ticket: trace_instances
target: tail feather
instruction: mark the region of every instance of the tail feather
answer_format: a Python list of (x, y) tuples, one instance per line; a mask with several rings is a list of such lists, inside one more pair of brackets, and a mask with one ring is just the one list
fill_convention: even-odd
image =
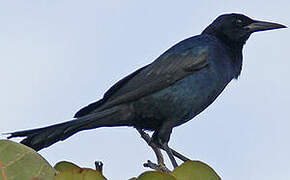
[(36, 129), (20, 131), (9, 133), (10, 135), (8, 139), (16, 137), (26, 137), (21, 142), (21, 143), (30, 147), (37, 151), (41, 149), (49, 146), (61, 140), (65, 140), (67, 138), (80, 131), (90, 129), (101, 127), (124, 126), (130, 126), (132, 118), (131, 113), (127, 111), (129, 108), (118, 107), (114, 107), (114, 108), (91, 114), (69, 121), (58, 124)]

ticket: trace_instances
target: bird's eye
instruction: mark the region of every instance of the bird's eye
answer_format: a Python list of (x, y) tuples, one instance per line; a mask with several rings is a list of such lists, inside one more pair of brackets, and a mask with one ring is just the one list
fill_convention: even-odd
[(237, 20), (235, 21), (236, 25), (241, 26), (243, 26), (243, 21), (239, 19), (235, 19)]

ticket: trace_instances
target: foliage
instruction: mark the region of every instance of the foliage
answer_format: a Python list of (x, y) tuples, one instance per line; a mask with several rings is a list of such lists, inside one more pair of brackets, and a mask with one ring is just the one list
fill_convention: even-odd
[[(50, 166), (48, 162), (35, 151), (27, 146), (7, 140), (0, 140), (0, 180), (107, 180), (99, 171), (87, 168), (82, 168), (70, 162), (62, 161), (56, 164), (54, 167)], [(144, 172), (136, 178), (131, 178), (131, 180), (219, 180), (221, 179), (213, 169), (204, 163), (199, 161), (187, 161), (173, 170), (171, 173), (166, 173), (158, 171), (148, 171)]]
[(0, 175), (0, 180), (51, 180), (55, 176), (56, 170), (50, 166), (48, 162), (32, 149), (24, 145), (7, 140), (0, 140), (0, 168), (1, 172)]
[(87, 168), (81, 168), (70, 162), (62, 161), (58, 163), (53, 167), (58, 171), (57, 175), (56, 175), (53, 180), (106, 180), (106, 178), (99, 172), (95, 170)]

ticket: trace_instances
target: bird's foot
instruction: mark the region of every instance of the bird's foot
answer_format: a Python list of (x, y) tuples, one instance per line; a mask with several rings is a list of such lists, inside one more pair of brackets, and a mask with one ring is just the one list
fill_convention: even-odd
[(159, 171), (161, 171), (166, 173), (170, 173), (171, 171), (163, 164), (156, 164), (152, 162), (149, 160), (148, 159), (147, 163), (144, 163), (143, 166), (146, 167)]

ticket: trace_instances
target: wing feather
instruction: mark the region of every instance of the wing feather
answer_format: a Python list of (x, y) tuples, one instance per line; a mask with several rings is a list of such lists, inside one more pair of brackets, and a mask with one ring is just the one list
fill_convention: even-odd
[[(206, 59), (207, 53), (202, 51), (201, 53), (194, 57), (189, 55), (184, 57), (179, 57), (177, 61), (177, 57), (170, 57), (175, 59), (167, 68), (161, 69), (159, 66), (158, 69), (160, 71), (154, 71), (155, 66), (152, 69), (148, 67), (141, 72), (140, 71), (140, 75), (144, 75), (142, 79), (139, 84), (140, 86), (133, 89), (121, 95), (117, 96), (113, 96), (98, 110), (103, 110), (119, 104), (126, 103), (130, 102), (148, 95), (163, 89), (171, 85), (187, 76), (208, 66)], [(136, 76), (131, 79), (139, 80)], [(186, 60), (183, 58), (190, 58), (190, 60)], [(147, 73), (147, 78), (146, 76)]]
[(182, 79), (187, 76), (195, 72), (208, 66), (207, 56), (208, 52), (207, 48), (198, 49), (197, 47), (189, 46), (181, 47), (181, 42), (168, 50), (164, 53), (152, 63), (144, 67), (139, 69), (133, 73), (124, 78), (111, 87), (104, 95), (103, 99), (102, 99), (83, 108), (76, 113), (75, 117), (80, 117), (94, 111), (100, 111), (111, 107), (117, 105), (130, 102), (138, 99), (163, 89), (173, 84), (177, 81)]

